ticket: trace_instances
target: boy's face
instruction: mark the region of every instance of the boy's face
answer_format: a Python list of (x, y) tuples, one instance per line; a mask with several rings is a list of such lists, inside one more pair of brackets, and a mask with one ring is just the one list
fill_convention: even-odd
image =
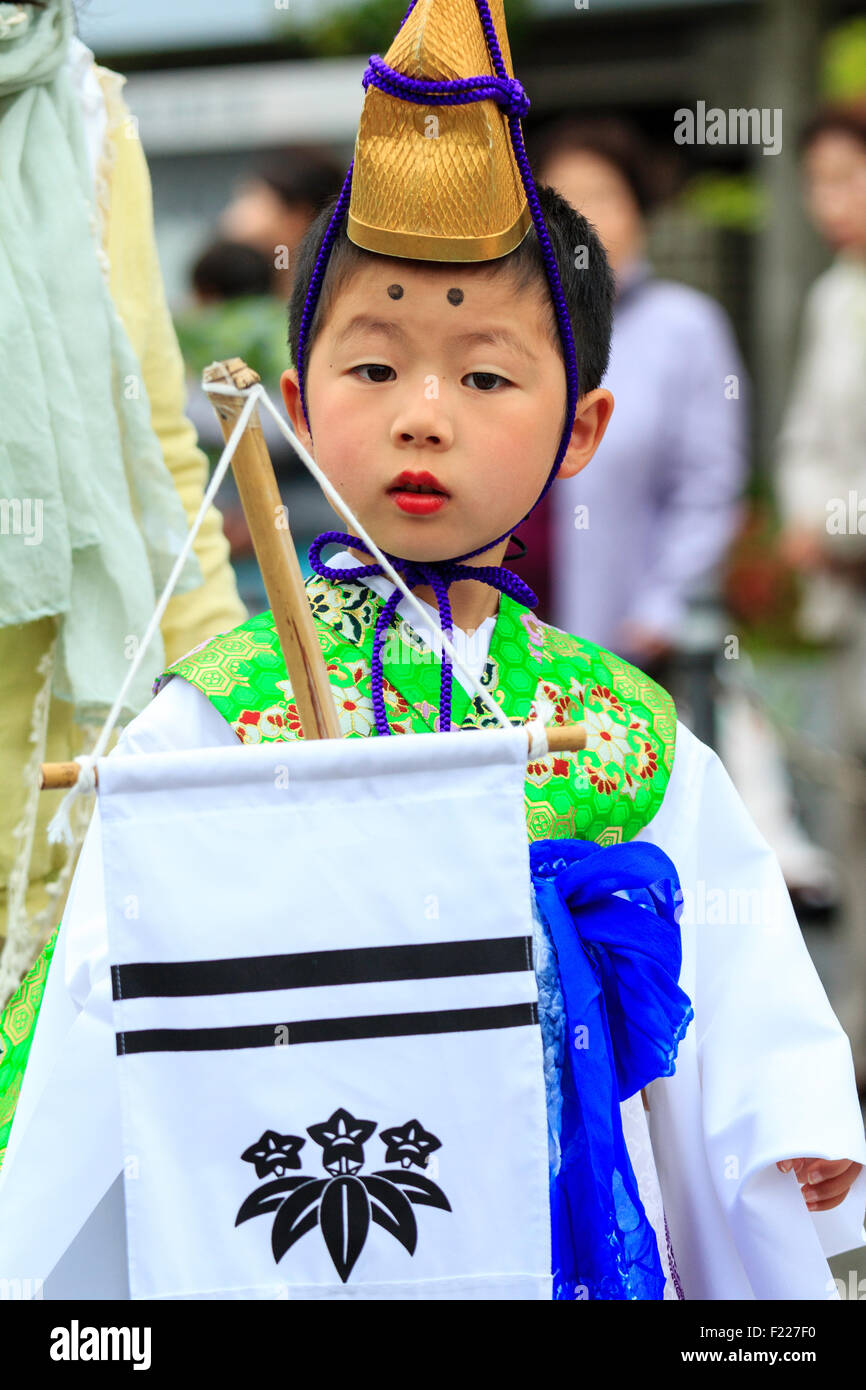
[[(383, 550), (414, 560), (446, 559), (474, 550), (516, 526), (537, 499), (548, 476), (561, 436), (566, 399), (565, 376), (561, 360), (546, 332), (543, 306), (536, 288), (517, 293), (512, 275), (478, 274), (458, 263), (444, 271), (383, 257), (382, 264), (363, 265), (336, 298), (310, 353), (306, 380), (307, 406), (315, 442), (306, 431), (294, 368), (283, 374), (282, 389), (292, 423), (326, 475)], [(588, 462), (604, 432), (613, 402), (609, 392), (598, 390), (583, 397), (561, 474), (570, 477)], [(499, 556), (491, 550), (473, 563), (494, 564)]]

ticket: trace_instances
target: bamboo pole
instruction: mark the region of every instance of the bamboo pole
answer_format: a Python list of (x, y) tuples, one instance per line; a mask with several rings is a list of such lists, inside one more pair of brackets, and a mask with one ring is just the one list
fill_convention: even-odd
[[(582, 751), (586, 744), (586, 729), (584, 724), (545, 726), (549, 754)], [(60, 789), (72, 787), (77, 780), (79, 769), (75, 762), (43, 763), (40, 789)], [(98, 784), (98, 766), (93, 772)]]
[[(235, 452), (232, 467), (258, 561), (305, 739), (340, 738), (339, 722), (297, 556), (280, 497), (257, 410), (254, 410)], [(235, 385), (240, 391), (260, 381), (258, 375), (237, 357), (204, 369), (203, 381)], [(242, 396), (215, 395), (211, 398), (226, 442), (245, 403)]]

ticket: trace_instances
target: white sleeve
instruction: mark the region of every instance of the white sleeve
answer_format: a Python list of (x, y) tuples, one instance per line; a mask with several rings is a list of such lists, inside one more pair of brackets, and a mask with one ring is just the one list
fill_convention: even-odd
[[(54, 952), (0, 1177), (0, 1277), (44, 1281), (121, 1170), (123, 1163), (114, 1058), (115, 1049), (107, 943), (99, 811), (97, 805), (82, 848)], [(238, 743), (235, 733), (198, 690), (176, 677), (123, 732), (114, 751), (122, 755)]]
[(175, 676), (163, 688), (158, 696), (124, 730), (118, 742), (117, 752), (124, 754), (142, 753), (237, 745), (239, 740), (233, 729), (202, 692), (180, 677)]
[(774, 1165), (781, 1159), (808, 1156), (866, 1162), (866, 1149), (849, 1042), (831, 1007), (804, 944), (777, 859), (755, 825), (718, 756), (679, 723), (675, 767), (661, 811), (638, 836), (660, 845), (677, 866), (683, 891), (683, 987), (692, 999), (696, 1015), (682, 1046), (675, 1076), (651, 1084), (650, 1121), (675, 1248), (684, 1252), (687, 1297), (827, 1298), (834, 1290), (824, 1256), (861, 1245), (866, 1189), (866, 1173), (860, 1175), (843, 1203), (832, 1212), (809, 1214), (793, 1173), (781, 1175)]

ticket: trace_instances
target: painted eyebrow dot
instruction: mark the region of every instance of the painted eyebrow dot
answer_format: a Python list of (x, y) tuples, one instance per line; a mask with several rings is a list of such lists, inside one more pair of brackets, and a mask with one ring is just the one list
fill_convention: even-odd
[(388, 286), (387, 292), (390, 298), (398, 301), (403, 295), (404, 291), (402, 286), (398, 283), (395, 283)]
[(458, 288), (450, 288), (447, 293), (447, 298), (450, 303), (454, 305), (458, 305), (462, 303), (464, 299), (464, 292)]

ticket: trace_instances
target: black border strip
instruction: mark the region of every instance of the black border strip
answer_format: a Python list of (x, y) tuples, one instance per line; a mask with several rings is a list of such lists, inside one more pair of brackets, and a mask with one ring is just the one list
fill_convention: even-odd
[(472, 1031), (530, 1025), (538, 1022), (537, 1003), (524, 1003), (512, 1005), (371, 1016), (364, 1016), (218, 1028), (161, 1028), (126, 1031), (115, 1034), (117, 1055), (138, 1053), (230, 1050), (439, 1033)]
[(514, 937), (343, 949), (213, 960), (133, 963), (111, 967), (114, 1000), (148, 997), (177, 997), (216, 995), (377, 982), (523, 971), (532, 969), (532, 938)]

